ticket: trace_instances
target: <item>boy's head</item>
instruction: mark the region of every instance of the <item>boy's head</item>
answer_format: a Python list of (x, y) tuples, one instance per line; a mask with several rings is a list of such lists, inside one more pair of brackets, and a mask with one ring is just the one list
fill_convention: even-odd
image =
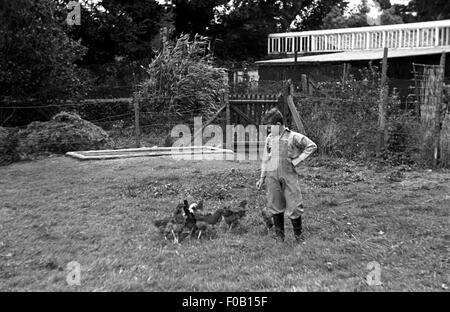
[(265, 112), (264, 116), (263, 117), (263, 124), (268, 125), (283, 125), (284, 123), (283, 116), (279, 109), (275, 107)]

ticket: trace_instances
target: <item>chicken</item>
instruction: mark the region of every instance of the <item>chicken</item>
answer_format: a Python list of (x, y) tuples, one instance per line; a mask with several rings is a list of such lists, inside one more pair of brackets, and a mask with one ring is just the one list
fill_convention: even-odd
[(166, 240), (170, 235), (173, 239), (174, 243), (179, 243), (180, 237), (186, 227), (187, 218), (186, 213), (188, 209), (188, 203), (185, 199), (184, 202), (179, 204), (175, 209), (170, 217), (153, 221), (153, 224), (159, 229), (160, 233), (164, 235)]
[(213, 214), (209, 213), (204, 215), (200, 214), (199, 213), (195, 214), (196, 223), (198, 234), (197, 238), (200, 239), (201, 235), (209, 229), (218, 223), (219, 223), (222, 218), (223, 214), (223, 209), (218, 209), (218, 210), (213, 213)]
[(164, 229), (164, 235), (167, 240), (167, 236), (171, 234), (173, 238), (173, 242), (179, 245), (179, 241), (180, 235), (183, 231), (185, 227), (185, 219), (181, 214), (179, 215), (171, 218)]
[(195, 213), (200, 210), (203, 210), (203, 200), (201, 200), (197, 203), (193, 203), (190, 205), (189, 206), (189, 210), (191, 213)]
[(191, 235), (192, 236), (195, 232), (197, 230), (196, 223), (196, 219), (194, 214), (190, 211), (190, 206), (188, 205), (186, 205), (182, 208), (184, 209), (184, 213), (186, 217), (185, 222), (185, 229), (188, 230)]
[(247, 202), (248, 201), (244, 200), (240, 202), (239, 207), (243, 209), (241, 209), (237, 211), (232, 211), (229, 207), (225, 208), (224, 207), (223, 218), (228, 227), (228, 230), (230, 230), (239, 224), (239, 220), (243, 218), (246, 214), (246, 210), (245, 209), (247, 205)]
[(211, 213), (203, 214), (196, 213), (194, 214), (197, 221), (198, 222), (203, 222), (207, 223), (211, 225), (215, 225), (216, 224), (220, 221), (224, 211), (224, 209), (219, 209), (212, 214)]
[(158, 228), (161, 234), (164, 234), (167, 224), (171, 221), (173, 221), (172, 219), (177, 217), (178, 216), (182, 215), (184, 204), (184, 203), (178, 205), (177, 206), (173, 212), (172, 216), (165, 218), (153, 221), (153, 225), (157, 228)]

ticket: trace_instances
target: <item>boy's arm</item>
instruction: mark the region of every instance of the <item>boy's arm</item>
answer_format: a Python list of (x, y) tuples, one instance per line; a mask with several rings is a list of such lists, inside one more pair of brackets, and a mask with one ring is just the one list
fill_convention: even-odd
[(304, 148), (303, 152), (297, 157), (292, 160), (292, 164), (293, 164), (295, 168), (299, 163), (303, 161), (311, 154), (317, 149), (317, 145), (311, 140), (307, 137), (303, 135), (299, 134), (295, 134), (297, 135), (294, 135), (294, 139), (293, 144), (294, 142), (295, 146), (301, 149)]
[(265, 141), (265, 142), (262, 159), (261, 168), (261, 173), (260, 178), (262, 179), (266, 177), (267, 171), (267, 163), (269, 156), (268, 158), (269, 153), (268, 152), (269, 136), (268, 136)]

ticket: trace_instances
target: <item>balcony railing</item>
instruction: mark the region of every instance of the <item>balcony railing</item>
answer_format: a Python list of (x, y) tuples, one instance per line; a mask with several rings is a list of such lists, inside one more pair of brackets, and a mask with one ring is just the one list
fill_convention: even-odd
[(342, 51), (383, 49), (384, 47), (402, 49), (450, 46), (450, 20), (443, 20), (439, 21), (378, 26), (311, 31), (269, 34), (268, 39), (268, 55), (302, 53), (335, 52)]

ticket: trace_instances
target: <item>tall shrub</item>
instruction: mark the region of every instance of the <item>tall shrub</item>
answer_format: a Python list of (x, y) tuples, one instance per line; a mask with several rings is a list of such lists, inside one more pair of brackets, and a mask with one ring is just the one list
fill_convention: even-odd
[(166, 120), (173, 123), (183, 121), (192, 118), (192, 114), (208, 117), (215, 113), (219, 107), (221, 95), (228, 89), (225, 69), (214, 66), (211, 58), (205, 54), (206, 41), (202, 38), (197, 38), (192, 42), (187, 35), (183, 35), (174, 42), (168, 42), (166, 46), (145, 69), (148, 75), (147, 79), (140, 83), (134, 97), (141, 105), (143, 111), (152, 111), (159, 122)]

